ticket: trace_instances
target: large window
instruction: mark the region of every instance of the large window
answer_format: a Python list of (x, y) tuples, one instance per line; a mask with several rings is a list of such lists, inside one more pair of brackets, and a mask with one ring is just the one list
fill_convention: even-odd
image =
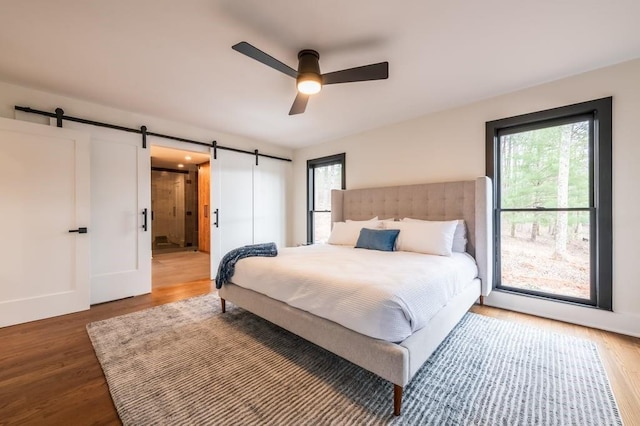
[(607, 98), (495, 121), (487, 122), (487, 175), (493, 178), (494, 190), (495, 268), (495, 288), (515, 292), (598, 307), (604, 309), (612, 310), (612, 173), (611, 168), (612, 136), (612, 98)]
[(345, 189), (345, 153), (335, 155), (311, 160), (307, 161), (308, 172), (307, 209), (308, 213), (307, 228), (307, 243), (327, 242), (331, 231), (331, 189)]

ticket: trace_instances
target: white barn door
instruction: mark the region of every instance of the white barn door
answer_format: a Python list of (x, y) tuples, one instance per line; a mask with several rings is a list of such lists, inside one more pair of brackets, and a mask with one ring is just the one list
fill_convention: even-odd
[[(71, 313), (89, 308), (90, 245), (93, 229), (90, 219), (90, 155), (89, 136), (83, 133), (14, 120), (0, 119), (0, 234), (4, 242), (0, 246), (0, 327)], [(72, 232), (86, 228), (88, 233)]]
[(92, 224), (91, 257), (91, 304), (101, 303), (151, 292), (151, 171), (149, 148), (142, 148), (142, 135), (65, 121), (63, 127), (81, 129), (91, 133), (91, 214)]
[(258, 166), (254, 165), (254, 243), (276, 242), (278, 248), (286, 246), (286, 237), (287, 185), (291, 171), (291, 163), (266, 157), (260, 157)]
[(253, 165), (256, 157), (241, 153), (219, 149), (215, 159), (212, 152), (211, 161), (211, 210), (210, 214), (211, 222), (211, 279), (215, 278), (220, 260), (224, 254), (233, 249), (253, 242)]
[(220, 260), (228, 251), (248, 244), (274, 242), (280, 247), (284, 247), (286, 243), (287, 186), (291, 171), (291, 163), (260, 156), (258, 165), (255, 164), (255, 156), (226, 150), (218, 150), (216, 159), (211, 160), (211, 279), (215, 278)]

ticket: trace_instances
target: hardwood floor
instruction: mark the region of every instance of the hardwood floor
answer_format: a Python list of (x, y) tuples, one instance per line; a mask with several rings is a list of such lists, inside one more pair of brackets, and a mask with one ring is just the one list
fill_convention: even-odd
[(90, 310), (58, 317), (0, 329), (0, 424), (67, 425), (106, 424), (120, 424), (102, 372), (85, 329), (86, 324), (92, 322), (211, 292), (211, 282), (207, 279), (182, 285), (156, 289), (150, 294), (94, 306)]
[[(87, 323), (210, 292), (212, 284), (208, 279), (181, 285), (157, 288), (151, 294), (94, 306), (87, 311), (0, 329), (0, 425), (17, 424), (79, 425), (92, 424), (120, 424), (102, 372), (85, 329)], [(594, 341), (598, 346), (624, 421), (626, 425), (640, 424), (640, 339), (625, 336), (483, 306), (473, 306), (472, 311), (481, 314), (506, 320), (522, 322), (562, 333), (568, 333)]]
[(204, 279), (210, 276), (210, 254), (198, 251), (182, 251), (177, 252), (158, 254), (154, 254), (152, 261), (152, 286), (154, 289)]

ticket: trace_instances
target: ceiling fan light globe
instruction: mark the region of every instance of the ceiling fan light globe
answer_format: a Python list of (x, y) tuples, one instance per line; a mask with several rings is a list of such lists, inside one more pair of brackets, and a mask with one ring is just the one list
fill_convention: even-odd
[(318, 81), (312, 80), (302, 80), (297, 83), (297, 87), (298, 91), (304, 94), (311, 95), (319, 93), (321, 89), (321, 85)]

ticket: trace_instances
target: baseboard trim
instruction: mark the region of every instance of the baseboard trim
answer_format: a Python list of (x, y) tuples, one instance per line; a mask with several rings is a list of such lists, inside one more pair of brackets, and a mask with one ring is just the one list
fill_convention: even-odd
[(640, 338), (640, 315), (625, 313), (606, 311), (593, 308), (529, 297), (512, 293), (494, 291), (485, 298), (485, 305), (551, 319), (608, 331)]

